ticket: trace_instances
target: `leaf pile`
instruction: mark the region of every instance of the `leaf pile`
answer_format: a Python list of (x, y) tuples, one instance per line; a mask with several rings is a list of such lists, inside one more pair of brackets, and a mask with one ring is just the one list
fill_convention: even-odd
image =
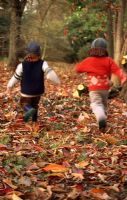
[[(75, 74), (74, 70), (74, 66), (63, 63), (49, 63), (57, 72), (61, 79), (61, 86), (55, 86), (50, 82), (46, 81), (46, 93), (42, 98), (40, 103), (39, 118), (38, 124), (32, 126), (31, 122), (25, 124), (22, 119), (22, 111), (19, 104), (20, 97), (19, 92), (19, 84), (13, 90), (12, 98), (4, 98), (0, 99), (0, 175), (0, 199), (24, 200), (70, 200), (79, 199), (92, 200), (96, 199), (111, 200), (126, 200), (127, 194), (127, 129), (126, 125), (127, 119), (127, 105), (118, 98), (110, 99), (108, 113), (108, 126), (105, 133), (101, 133), (98, 129), (95, 118), (89, 107), (89, 98), (87, 94), (79, 98), (74, 98), (72, 95), (78, 84), (85, 82), (85, 76)], [(1, 93), (5, 90), (7, 82), (12, 73), (1, 63), (0, 72)]]

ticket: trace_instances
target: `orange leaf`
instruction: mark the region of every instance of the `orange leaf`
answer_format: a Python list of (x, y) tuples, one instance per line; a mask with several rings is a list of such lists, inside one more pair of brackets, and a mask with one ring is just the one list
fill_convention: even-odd
[(48, 176), (50, 177), (55, 177), (64, 178), (65, 177), (64, 174), (60, 173), (53, 173)]
[(89, 191), (92, 193), (104, 193), (105, 191), (103, 189), (99, 188), (94, 188)]
[(110, 197), (103, 189), (99, 188), (94, 188), (90, 190), (91, 195), (96, 198), (102, 199), (103, 200), (107, 200), (112, 199)]
[(52, 163), (43, 168), (43, 170), (47, 171), (58, 172), (65, 172), (69, 169), (63, 166), (64, 165), (54, 164)]
[(40, 152), (44, 152), (44, 149), (41, 147), (37, 145), (33, 145), (34, 149)]

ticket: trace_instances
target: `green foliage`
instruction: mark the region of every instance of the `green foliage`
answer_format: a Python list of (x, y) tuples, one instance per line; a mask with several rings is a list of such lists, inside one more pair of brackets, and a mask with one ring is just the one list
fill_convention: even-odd
[(85, 7), (87, 8), (78, 9), (74, 12), (73, 12), (71, 17), (69, 17), (67, 21), (68, 33), (68, 39), (74, 52), (76, 61), (77, 60), (79, 60), (87, 56), (87, 52), (89, 48), (92, 41), (93, 40), (98, 36), (103, 37), (104, 34), (106, 30), (106, 18), (105, 13), (103, 13), (101, 9), (97, 8), (89, 8)]
[(6, 135), (1, 138), (0, 139), (0, 144), (2, 144), (7, 145), (11, 140), (11, 136), (10, 135)]
[(9, 172), (13, 172), (13, 168), (18, 169), (16, 170), (21, 170), (25, 167), (31, 163), (31, 159), (27, 158), (23, 156), (12, 155), (12, 156), (7, 157), (7, 159), (3, 161), (3, 166), (7, 169), (8, 169)]
[(86, 152), (82, 152), (77, 159), (79, 162), (83, 161), (87, 159), (87, 153)]
[(83, 8), (85, 5), (86, 4), (85, 1), (81, 0), (68, 0), (68, 2), (76, 7), (81, 8)]

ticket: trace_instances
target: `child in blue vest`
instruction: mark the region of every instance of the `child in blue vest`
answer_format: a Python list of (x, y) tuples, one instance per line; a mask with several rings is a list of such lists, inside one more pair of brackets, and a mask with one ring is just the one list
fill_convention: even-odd
[(24, 122), (28, 122), (30, 118), (32, 118), (32, 122), (36, 122), (38, 117), (38, 106), (41, 96), (45, 91), (45, 86), (44, 75), (45, 75), (47, 79), (51, 80), (52, 82), (56, 84), (60, 84), (60, 81), (55, 71), (48, 66), (47, 62), (41, 59), (41, 48), (39, 44), (35, 42), (30, 42), (27, 47), (26, 50), (26, 57), (25, 57), (23, 62), (19, 64), (18, 65), (14, 74), (7, 84), (7, 89), (5, 93), (5, 94), (10, 95), (11, 91), (11, 90), (15, 84), (19, 81), (20, 81), (21, 91), (21, 95), (20, 102), (25, 112), (24, 117)]

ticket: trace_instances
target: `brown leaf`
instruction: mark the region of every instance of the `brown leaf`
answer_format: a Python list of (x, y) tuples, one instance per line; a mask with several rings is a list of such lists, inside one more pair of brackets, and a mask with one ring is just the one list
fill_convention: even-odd
[(22, 176), (19, 180), (19, 184), (26, 186), (29, 186), (27, 187), (31, 186), (32, 182), (30, 178), (26, 176)]
[(3, 179), (4, 184), (5, 183), (12, 188), (15, 189), (18, 187), (13, 184), (11, 179), (9, 178), (5, 178), (7, 179)]
[(2, 151), (7, 150), (7, 146), (2, 144), (0, 144), (0, 151)]

